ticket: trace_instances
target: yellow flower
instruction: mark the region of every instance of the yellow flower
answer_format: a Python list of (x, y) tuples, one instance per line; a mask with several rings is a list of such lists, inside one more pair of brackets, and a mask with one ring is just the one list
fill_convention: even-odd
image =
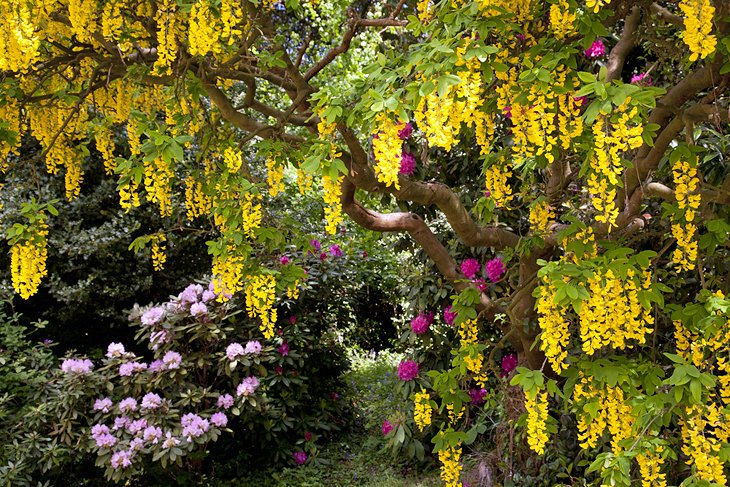
[(276, 295), (276, 281), (275, 276), (264, 274), (252, 276), (248, 281), (245, 288), (247, 312), (250, 318), (258, 317), (261, 321), (260, 328), (265, 338), (270, 340), (274, 335), (274, 328), (277, 318), (277, 311), (274, 307)]
[(546, 392), (536, 392), (532, 394), (525, 393), (525, 408), (527, 412), (527, 439), (529, 447), (538, 454), (542, 455), (545, 450), (545, 446), (548, 440), (547, 430), (548, 406)]
[(432, 423), (432, 407), (430, 403), (430, 394), (421, 389), (421, 392), (415, 394), (414, 401), (414, 421), (415, 423), (421, 431)]
[(699, 58), (703, 59), (712, 54), (715, 50), (717, 42), (716, 36), (711, 34), (715, 9), (708, 0), (683, 0), (679, 2), (679, 7), (685, 15), (684, 22), (685, 29), (682, 35), (683, 40), (690, 50), (691, 54), (689, 60), (694, 61)]

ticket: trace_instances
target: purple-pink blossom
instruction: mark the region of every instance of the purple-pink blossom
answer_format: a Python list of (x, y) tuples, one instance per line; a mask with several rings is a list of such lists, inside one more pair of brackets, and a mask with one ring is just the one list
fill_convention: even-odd
[(288, 356), (289, 354), (290, 349), (288, 343), (284, 340), (281, 345), (278, 348), (278, 352), (283, 356)]
[(226, 394), (218, 397), (217, 404), (217, 406), (221, 408), (228, 409), (232, 407), (234, 403), (234, 399), (230, 394)]
[(167, 433), (166, 431), (166, 438), (162, 444), (163, 448), (168, 449), (169, 449), (180, 444), (180, 440), (173, 436), (172, 432), (168, 431)]
[(104, 413), (109, 413), (113, 406), (113, 403), (111, 399), (107, 397), (101, 399), (97, 399), (94, 403), (93, 410), (96, 411), (100, 411)]
[(414, 173), (416, 168), (416, 161), (415, 156), (411, 153), (403, 150), (400, 163), (399, 174), (408, 176)]
[(516, 354), (512, 353), (503, 356), (501, 360), (502, 376), (505, 377), (511, 373), (518, 365), (518, 358)]
[(132, 398), (131, 396), (120, 401), (119, 405), (119, 409), (121, 413), (126, 413), (138, 410), (137, 409), (138, 404), (136, 399)]
[(453, 326), (458, 313), (452, 311), (453, 307), (452, 305), (448, 305), (448, 306), (444, 308), (444, 320), (448, 325)]
[(157, 409), (161, 406), (162, 402), (162, 398), (156, 393), (151, 392), (144, 395), (142, 399), (141, 406), (142, 409), (151, 410)]
[(290, 262), (290, 258), (285, 255), (280, 257), (280, 261), (281, 265), (288, 265)]
[(195, 438), (203, 435), (209, 428), (209, 422), (196, 414), (192, 413), (186, 413), (181, 419), (181, 424), (183, 427), (182, 436), (188, 438), (189, 442), (191, 438)]
[(298, 452), (293, 452), (292, 456), (294, 461), (296, 465), (303, 465), (307, 460), (307, 454), (303, 451), (296, 451)]
[(91, 432), (91, 436), (95, 441), (98, 448), (111, 448), (117, 443), (117, 439), (111, 434), (109, 428), (105, 425), (101, 424), (97, 424), (92, 427)]
[(159, 322), (165, 315), (165, 310), (160, 307), (153, 307), (146, 311), (142, 314), (141, 319), (142, 324), (149, 326), (153, 325)]
[(332, 244), (329, 248), (329, 254), (334, 257), (342, 257), (343, 253), (340, 247), (336, 244)]
[(171, 370), (179, 368), (182, 362), (182, 357), (178, 352), (172, 351), (168, 351), (163, 358), (163, 363), (168, 370)]
[(210, 421), (211, 423), (217, 427), (222, 428), (226, 427), (228, 422), (228, 419), (224, 412), (216, 412), (211, 416)]
[(152, 373), (156, 373), (161, 371), (164, 369), (164, 365), (165, 365), (163, 361), (158, 359), (151, 362), (148, 368), (148, 371)]
[(415, 361), (411, 360), (405, 360), (400, 363), (398, 367), (397, 373), (400, 380), (404, 381), (408, 381), (412, 380), (418, 376), (419, 370), (419, 366)]
[(469, 392), (470, 402), (475, 405), (480, 405), (484, 403), (487, 392), (487, 390), (483, 388), (471, 388)]
[(133, 376), (132, 375), (148, 368), (147, 364), (143, 362), (128, 362), (120, 365), (119, 370), (119, 375), (125, 377)]
[(147, 420), (143, 418), (136, 420), (132, 421), (127, 427), (127, 431), (131, 434), (135, 435), (143, 431), (148, 425)]
[(161, 428), (154, 426), (148, 426), (143, 432), (142, 436), (145, 441), (153, 444), (157, 444), (163, 434)]
[(649, 72), (643, 72), (636, 75), (632, 76), (631, 81), (629, 81), (633, 84), (637, 84), (645, 86), (652, 86), (652, 80), (648, 73)]
[(115, 343), (113, 342), (108, 345), (106, 357), (111, 358), (117, 358), (123, 356), (125, 353), (125, 347), (120, 343)]
[(470, 279), (474, 278), (481, 268), (481, 265), (478, 260), (471, 258), (463, 260), (460, 267), (462, 272), (466, 278)]
[(132, 458), (133, 454), (131, 451), (123, 450), (114, 453), (111, 458), (110, 462), (111, 466), (115, 469), (124, 468), (128, 468), (132, 463)]
[(191, 316), (198, 316), (205, 315), (208, 313), (208, 309), (206, 305), (202, 302), (197, 302), (193, 304), (192, 304), (190, 308), (190, 312)]
[(165, 343), (169, 343), (171, 340), (171, 335), (168, 331), (163, 329), (163, 330), (156, 331), (151, 333), (150, 338), (151, 350), (158, 350), (159, 346)]
[(237, 396), (247, 396), (253, 394), (259, 385), (259, 380), (254, 376), (248, 376), (238, 385), (237, 390)]
[(398, 136), (401, 140), (405, 140), (409, 139), (412, 135), (413, 131), (413, 127), (411, 123), (409, 122), (401, 125), (403, 125), (403, 127), (398, 132)]
[(320, 252), (321, 248), (321, 244), (320, 243), (317, 239), (314, 239), (310, 241), (310, 242), (313, 248), (318, 252)]
[(216, 295), (214, 291), (209, 290), (205, 290), (202, 295), (202, 300), (205, 304), (206, 303), (214, 299), (215, 299)]
[(381, 429), (383, 435), (386, 436), (394, 429), (393, 423), (392, 425), (389, 420), (386, 419), (382, 424)]
[(191, 304), (197, 302), (202, 294), (204, 289), (201, 284), (190, 284), (182, 291), (178, 297), (179, 300), (184, 303), (189, 303)]
[(93, 363), (88, 359), (65, 359), (61, 365), (61, 370), (66, 373), (70, 373), (82, 375), (89, 374), (93, 368)]
[(413, 332), (418, 335), (422, 334), (426, 332), (433, 321), (434, 313), (432, 312), (428, 313), (422, 312), (417, 316), (411, 320), (411, 327)]
[(114, 425), (112, 429), (115, 431), (121, 429), (125, 429), (131, 422), (131, 421), (129, 417), (122, 415), (124, 416), (119, 416), (115, 418), (114, 423)]
[(573, 99), (575, 103), (578, 107), (581, 107), (587, 105), (588, 101), (588, 97), (584, 95), (584, 96), (577, 97), (573, 97)]
[(584, 51), (585, 56), (589, 58), (594, 58), (601, 57), (605, 55), (606, 51), (605, 45), (601, 39), (596, 39), (588, 49)]
[(262, 346), (260, 342), (255, 340), (252, 340), (247, 342), (244, 352), (246, 354), (255, 355), (260, 353), (262, 349)]
[(235, 342), (228, 345), (226, 349), (226, 355), (230, 361), (236, 360), (237, 357), (244, 354), (244, 350), (243, 346)]
[(497, 257), (487, 262), (485, 268), (486, 274), (488, 279), (493, 282), (497, 282), (502, 276), (506, 270), (506, 266), (502, 260), (498, 257)]

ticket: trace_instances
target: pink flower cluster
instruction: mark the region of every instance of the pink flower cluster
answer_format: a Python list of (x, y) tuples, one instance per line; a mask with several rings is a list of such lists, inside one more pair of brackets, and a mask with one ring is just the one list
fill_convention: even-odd
[(223, 408), (225, 409), (229, 409), (233, 406), (234, 402), (234, 399), (230, 394), (220, 395), (217, 401), (217, 407)]
[(653, 83), (651, 78), (647, 72), (643, 72), (636, 75), (633, 75), (630, 82), (633, 84), (638, 84), (644, 86), (652, 86)]
[(151, 326), (161, 321), (164, 317), (166, 313), (164, 308), (158, 307), (153, 307), (146, 311), (142, 314), (141, 319), (142, 324), (147, 326)]
[(124, 377), (128, 377), (134, 374), (142, 371), (148, 369), (148, 364), (141, 362), (127, 362), (120, 365), (119, 370), (119, 375)]
[(584, 51), (585, 56), (589, 58), (596, 58), (604, 56), (606, 52), (606, 47), (601, 39), (596, 39), (588, 49)]
[(444, 313), (444, 320), (448, 325), (453, 326), (458, 313), (454, 312), (452, 312), (453, 307), (452, 305), (448, 305), (444, 310), (443, 315)]
[(307, 460), (307, 454), (303, 451), (296, 451), (298, 452), (293, 452), (292, 456), (294, 461), (296, 465), (303, 465)]
[(105, 425), (101, 424), (97, 424), (92, 427), (91, 432), (91, 438), (95, 441), (98, 448), (110, 448), (114, 446), (117, 442), (117, 438), (111, 434), (109, 428)]
[(277, 350), (282, 356), (288, 356), (290, 351), (290, 349), (289, 344), (285, 341), (283, 341)]
[(182, 359), (181, 355), (177, 352), (173, 351), (168, 351), (163, 357), (162, 362), (165, 369), (169, 370), (178, 369), (182, 363)]
[(410, 360), (405, 360), (399, 364), (397, 372), (399, 379), (405, 382), (412, 380), (418, 376), (419, 371), (419, 367), (416, 361)]
[(93, 368), (93, 363), (88, 359), (65, 359), (61, 365), (61, 370), (66, 373), (69, 373), (81, 375), (89, 374)]
[(497, 282), (502, 276), (506, 270), (506, 266), (502, 260), (498, 257), (487, 262), (485, 268), (486, 274), (488, 279), (493, 282)]
[(162, 398), (158, 394), (150, 392), (143, 396), (141, 404), (141, 408), (145, 410), (154, 410), (158, 408), (162, 405)]
[(238, 385), (237, 390), (237, 396), (248, 396), (254, 393), (260, 384), (258, 379), (254, 376), (248, 376)]
[(227, 426), (228, 420), (227, 416), (222, 412), (216, 412), (211, 416), (210, 421), (213, 425), (219, 428), (223, 428)]
[(137, 410), (138, 405), (137, 400), (131, 397), (128, 397), (119, 402), (119, 409), (122, 414), (132, 412)]
[(518, 363), (518, 359), (517, 354), (511, 353), (503, 356), (501, 360), (502, 377), (506, 377), (508, 375), (517, 367)]
[(400, 174), (408, 176), (414, 173), (416, 168), (416, 161), (415, 156), (411, 153), (403, 150), (401, 158), (399, 173)]
[(125, 347), (120, 343), (115, 343), (113, 342), (108, 345), (106, 357), (111, 358), (117, 358), (125, 356)]
[(413, 332), (418, 335), (425, 333), (433, 322), (434, 314), (433, 312), (426, 313), (422, 311), (419, 315), (411, 320), (411, 327)]
[(181, 417), (181, 424), (183, 428), (182, 432), (182, 436), (187, 438), (189, 443), (192, 438), (196, 438), (202, 436), (209, 428), (209, 421), (193, 413), (187, 413)]
[(112, 407), (113, 407), (113, 403), (111, 399), (107, 397), (101, 399), (97, 399), (94, 403), (93, 410), (96, 411), (100, 411), (104, 413), (109, 413)]
[(473, 279), (481, 269), (481, 265), (477, 259), (469, 258), (462, 261), (461, 266), (461, 271), (467, 279)]
[(389, 420), (386, 419), (383, 423), (381, 429), (383, 435), (386, 436), (394, 429), (393, 423), (392, 425)]
[(413, 131), (413, 127), (411, 123), (409, 122), (402, 125), (404, 126), (399, 130), (398, 135), (401, 140), (405, 140), (409, 139), (412, 135)]

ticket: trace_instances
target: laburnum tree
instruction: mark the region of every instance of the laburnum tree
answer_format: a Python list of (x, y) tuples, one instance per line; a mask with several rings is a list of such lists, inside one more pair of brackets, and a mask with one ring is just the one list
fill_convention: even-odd
[[(728, 247), (730, 188), (727, 153), (730, 7), (726, 1), (512, 0), (390, 2), (309, 0), (0, 0), (0, 165), (6, 174), (26, 165), (64, 177), (68, 201), (78, 197), (92, 150), (101, 154), (107, 176), (116, 180), (121, 209), (132, 212), (144, 200), (157, 206), (170, 225), (133, 243), (137, 250), (149, 244), (155, 269), (164, 266), (167, 235), (190, 225), (208, 230), (213, 276), (221, 297), (244, 291), (249, 315), (260, 319), (264, 338), (272, 337), (278, 296), (295, 294), (306, 273), (295, 261), (280, 265), (270, 256), (310, 248), (309, 238), (268, 218), (266, 205), (289, 184), (322, 193), (325, 231), (336, 234), (345, 214), (367, 230), (408, 233), (454, 290), (450, 308), (459, 339), (449, 370), (420, 371), (414, 421), (421, 427), (436, 426), (435, 444), (446, 485), (460, 485), (461, 450), (483, 430), (465, 414), (469, 387), (487, 380), (490, 349), (479, 336), (485, 326), (496, 326), (524, 364), (512, 381), (525, 389), (527, 443), (540, 455), (557, 427), (557, 411), (575, 416), (579, 445), (593, 462), (585, 473), (606, 485), (725, 485), (730, 448), (730, 319)], [(5, 222), (13, 287), (26, 300), (37, 291), (45, 273), (49, 219), (64, 207), (56, 202), (39, 201), (30, 196), (16, 222)], [(457, 252), (444, 243), (452, 233), (461, 241)], [(492, 255), (488, 268), (467, 256)], [(479, 279), (482, 273), (502, 286)]]

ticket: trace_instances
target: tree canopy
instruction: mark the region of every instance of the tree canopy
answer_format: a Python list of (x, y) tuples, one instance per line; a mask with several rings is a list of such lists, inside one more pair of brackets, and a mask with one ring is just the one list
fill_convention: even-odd
[[(727, 1), (633, 2), (617, 0), (511, 0), (390, 2), (321, 0), (250, 1), (230, 0), (0, 0), (0, 167), (8, 176), (19, 170), (63, 175), (67, 200), (79, 197), (92, 151), (101, 155), (107, 177), (116, 179), (120, 209), (133, 212), (143, 199), (157, 206), (166, 226), (129, 244), (137, 251), (149, 245), (154, 268), (165, 266), (167, 236), (193, 227), (207, 231), (217, 294), (245, 293), (249, 315), (259, 318), (264, 338), (272, 337), (277, 295), (293, 295), (307, 272), (296, 262), (273, 266), (271, 256), (313, 249), (310, 233), (273, 219), (268, 209), (286, 184), (298, 184), (302, 192), (321, 191), (325, 232), (336, 235), (345, 215), (374, 232), (407, 232), (455, 293), (450, 303), (460, 340), (449, 369), (422, 374), (416, 398), (416, 425), (428, 426), (433, 410), (445, 413), (434, 438), (446, 484), (457, 485), (461, 445), (472, 441), (480, 429), (461, 414), (469, 383), (481, 384), (490, 367), (488, 347), (478, 339), (479, 329), (494, 322), (525, 366), (514, 379), (525, 389), (528, 444), (540, 454), (557, 424), (547, 405), (575, 414), (580, 444), (597, 460), (591, 467), (610, 485), (629, 485), (634, 458), (645, 486), (663, 482), (662, 463), (680, 464), (669, 474), (693, 485), (726, 484), (723, 466), (730, 456), (729, 249), (728, 103), (730, 6)], [(25, 181), (27, 201), (14, 221), (4, 221), (13, 287), (25, 300), (37, 292), (45, 274), (49, 219), (63, 209), (63, 203), (37, 199), (38, 177)], [(460, 245), (447, 245), (453, 234)]]

